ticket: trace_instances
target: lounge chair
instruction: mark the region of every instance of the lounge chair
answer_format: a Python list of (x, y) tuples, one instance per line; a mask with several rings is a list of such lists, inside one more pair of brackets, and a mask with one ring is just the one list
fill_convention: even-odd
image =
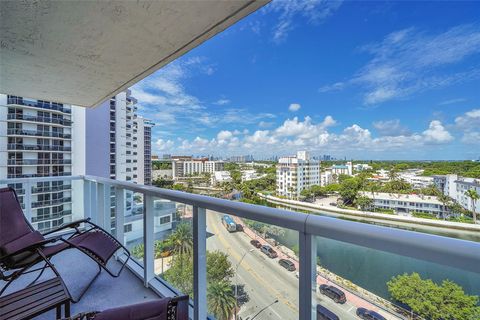
[[(30, 284), (36, 283), (46, 268), (50, 268), (59, 277), (58, 272), (50, 261), (53, 256), (67, 249), (76, 248), (96, 262), (99, 270), (77, 297), (72, 299), (73, 302), (78, 302), (103, 269), (113, 277), (118, 277), (130, 257), (130, 253), (124, 246), (105, 230), (86, 219), (71, 222), (42, 234), (38, 231), (34, 230), (29, 221), (25, 218), (14, 188), (0, 188), (0, 279), (7, 283), (0, 291), (0, 297), (12, 282), (23, 274), (40, 271), (37, 277)], [(108, 261), (121, 248), (126, 254), (125, 260), (116, 272), (107, 268)], [(54, 235), (56, 232), (69, 230), (73, 232), (67, 236)], [(43, 267), (30, 269), (40, 263), (44, 263)]]
[(89, 312), (81, 313), (69, 318), (63, 319), (64, 320), (188, 320), (189, 316), (188, 312), (189, 300), (189, 296), (179, 296), (181, 297), (166, 298), (130, 305), (108, 309), (100, 312)]

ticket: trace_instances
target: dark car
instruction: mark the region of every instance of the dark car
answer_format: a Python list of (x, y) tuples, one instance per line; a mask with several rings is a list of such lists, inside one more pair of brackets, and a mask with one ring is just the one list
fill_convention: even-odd
[(296, 269), (294, 263), (289, 260), (285, 259), (280, 259), (279, 262), (280, 265), (289, 271), (295, 271)]
[(257, 240), (251, 240), (250, 242), (253, 246), (257, 248), (261, 248), (262, 246), (262, 244)]
[(265, 254), (271, 258), (276, 258), (278, 256), (275, 250), (274, 250), (268, 245), (264, 245), (261, 247), (261, 251)]
[(374, 311), (366, 309), (367, 308), (358, 308), (356, 311), (357, 317), (358, 315), (361, 319), (368, 320), (386, 320), (386, 318)]
[(236, 224), (236, 231), (239, 232), (243, 232), (244, 230), (243, 225), (239, 224)]
[(327, 296), (336, 302), (342, 304), (346, 302), (346, 297), (343, 291), (333, 286), (326, 285), (324, 284), (319, 287), (321, 293)]
[(340, 320), (338, 316), (328, 309), (323, 306), (319, 304), (317, 304), (317, 320)]

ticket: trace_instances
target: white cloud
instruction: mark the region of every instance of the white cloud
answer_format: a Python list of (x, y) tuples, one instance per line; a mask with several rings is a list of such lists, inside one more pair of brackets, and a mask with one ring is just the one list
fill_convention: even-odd
[(439, 103), (440, 106), (444, 105), (448, 105), (461, 103), (467, 101), (467, 99), (463, 98), (454, 98), (456, 99), (451, 99), (443, 101)]
[(399, 119), (394, 119), (396, 120), (390, 120), (373, 122), (373, 126), (381, 136), (392, 136), (409, 135), (409, 131), (406, 127), (402, 126)]
[(470, 144), (480, 144), (480, 109), (474, 109), (467, 112), (461, 116), (456, 117), (455, 122), (455, 128), (463, 132), (462, 142)]
[(480, 75), (480, 69), (464, 69), (457, 63), (468, 57), (480, 53), (480, 30), (478, 25), (460, 25), (438, 34), (429, 34), (410, 28), (397, 31), (389, 34), (380, 42), (367, 45), (361, 48), (361, 51), (372, 55), (371, 60), (347, 81), (324, 86), (319, 91), (323, 92), (342, 89), (347, 85), (359, 86), (365, 90), (363, 101), (365, 105), (374, 105), (394, 99), (407, 97), (415, 93), (478, 79)]
[(288, 109), (290, 110), (288, 111), (294, 112), (298, 111), (299, 109), (300, 111), (301, 105), (297, 103), (293, 103), (291, 104), (290, 104)]
[(450, 142), (454, 139), (452, 135), (447, 131), (440, 121), (436, 120), (430, 122), (429, 128), (423, 132), (423, 136), (425, 137), (425, 141), (428, 143), (433, 143), (437, 144)]
[(314, 24), (318, 24), (328, 17), (340, 7), (343, 1), (311, 0), (276, 0), (265, 7), (264, 12), (274, 12), (279, 14), (278, 22), (273, 29), (273, 42), (280, 43), (286, 40), (289, 32), (293, 30), (295, 26), (295, 20), (298, 15), (306, 19), (308, 23)]
[(157, 151), (168, 151), (172, 149), (175, 143), (171, 140), (164, 140), (160, 138), (155, 142), (155, 146), (154, 146)]
[(221, 99), (217, 100), (214, 104), (219, 105), (225, 105), (230, 103), (231, 101), (228, 99)]

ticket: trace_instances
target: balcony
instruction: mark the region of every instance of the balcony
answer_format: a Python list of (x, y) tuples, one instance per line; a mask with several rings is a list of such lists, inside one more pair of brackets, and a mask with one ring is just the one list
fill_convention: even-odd
[(71, 165), (72, 162), (71, 159), (8, 159), (8, 165), (13, 166), (19, 166), (38, 165)]
[[(378, 311), (388, 319), (405, 319), (411, 313), (389, 299), (385, 284), (393, 275), (415, 272), (439, 282), (447, 278), (462, 285), (469, 294), (478, 294), (480, 286), (480, 237), (478, 232), (468, 235), (469, 241), (314, 215), (249, 204), (90, 176), (76, 176), (66, 178), (10, 179), (8, 183), (21, 183), (27, 193), (24, 197), (26, 218), (38, 222), (32, 215), (32, 209), (47, 203), (31, 202), (29, 186), (36, 186), (38, 182), (70, 181), (72, 210), (58, 214), (54, 218), (70, 218), (74, 220), (88, 217), (108, 230), (132, 251), (134, 259), (127, 264), (128, 268), (118, 280), (102, 275), (81, 301), (73, 306), (73, 313), (131, 303), (161, 296), (175, 295), (184, 290), (198, 298), (191, 300), (191, 319), (206, 319), (208, 311), (207, 291), (210, 285), (206, 276), (212, 271), (207, 264), (207, 257), (217, 249), (227, 256), (235, 272), (231, 279), (238, 287), (238, 316), (245, 319), (260, 312), (258, 319), (316, 319), (315, 308), (319, 302), (344, 319), (356, 319), (355, 310), (360, 306)], [(181, 224), (187, 224), (193, 238), (191, 258), (193, 262), (191, 278), (187, 274), (181, 289), (168, 282), (172, 256), (160, 256), (156, 250), (158, 241), (164, 241), (172, 231)], [(94, 266), (84, 259), (75, 259), (76, 252), (69, 250), (54, 260), (74, 293), (83, 285), (74, 279), (82, 279)], [(265, 245), (265, 234), (269, 234), (271, 239), (267, 239), (282, 258), (292, 260), (299, 274), (280, 268), (277, 258), (271, 259), (249, 244), (254, 238)], [(319, 284), (335, 285), (346, 293), (346, 304), (336, 304), (319, 292)], [(223, 214), (228, 214), (237, 222), (245, 226), (243, 232), (230, 232), (222, 223)], [(274, 239), (281, 242), (283, 246), (275, 246)]]
[(27, 99), (19, 97), (10, 97), (10, 95), (7, 99), (7, 104), (13, 104), (31, 107), (34, 108), (44, 109), (53, 111), (57, 111), (63, 113), (71, 114), (71, 109), (69, 108), (64, 108), (63, 104), (51, 102), (48, 102), (39, 100), (39, 101)]
[(69, 146), (44, 145), (40, 144), (20, 144), (10, 143), (6, 146), (8, 150), (15, 150), (36, 151), (71, 151), (71, 147)]
[(62, 119), (50, 117), (33, 116), (29, 115), (11, 113), (7, 115), (7, 120), (15, 120), (32, 122), (41, 123), (47, 123), (56, 124), (64, 126), (71, 126), (73, 122), (70, 120), (66, 119)]
[(25, 136), (47, 137), (65, 139), (70, 139), (72, 138), (71, 134), (66, 134), (58, 132), (43, 131), (35, 130), (10, 129), (8, 129), (7, 133), (8, 135)]

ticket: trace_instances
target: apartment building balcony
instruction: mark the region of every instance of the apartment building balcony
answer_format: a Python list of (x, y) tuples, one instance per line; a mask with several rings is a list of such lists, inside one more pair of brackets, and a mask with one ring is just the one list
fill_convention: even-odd
[(44, 145), (40, 144), (20, 144), (10, 143), (6, 146), (8, 150), (14, 150), (35, 151), (71, 151), (71, 147), (69, 146)]
[(32, 187), (32, 194), (43, 193), (58, 192), (63, 191), (67, 191), (72, 189), (72, 185), (70, 184), (65, 184), (61, 185), (54, 186), (40, 187)]
[[(272, 302), (280, 300), (269, 308), (261, 319), (279, 319), (275, 312), (283, 319), (316, 319), (316, 304), (321, 303), (332, 308), (345, 319), (356, 319), (354, 307), (365, 306), (378, 311), (388, 319), (405, 319), (409, 311), (383, 298), (353, 289), (358, 286), (373, 287), (379, 282), (385, 281), (383, 273), (388, 273), (394, 264), (398, 270), (435, 273), (439, 280), (454, 277), (465, 280), (466, 290), (478, 290), (474, 287), (480, 283), (480, 243), (344, 220), (254, 205), (92, 176), (67, 177), (72, 187), (71, 197), (47, 201), (31, 201), (29, 197), (24, 197), (26, 218), (36, 223), (44, 220), (32, 216), (32, 210), (69, 201), (73, 208), (49, 215), (47, 219), (59, 219), (69, 216), (73, 220), (87, 218), (102, 226), (134, 252), (138, 244), (143, 246), (142, 256), (135, 256), (127, 265), (127, 269), (118, 280), (103, 274), (79, 303), (73, 305), (73, 313), (89, 310), (101, 310), (108, 307), (136, 302), (163, 296), (179, 295), (182, 291), (168, 282), (162, 267), (163, 258), (159, 258), (155, 252), (155, 241), (164, 239), (156, 236), (160, 221), (155, 214), (155, 200), (169, 201), (182, 215), (176, 218), (171, 228), (187, 222), (193, 237), (192, 257), (193, 261), (193, 272), (190, 284), (196, 298), (190, 301), (190, 319), (214, 319), (207, 313), (207, 251), (220, 250), (226, 254), (239, 273), (241, 285), (251, 299), (240, 303), (239, 314), (244, 319), (255, 314)], [(275, 259), (270, 259), (251, 246), (248, 239), (264, 241), (260, 233), (255, 235), (248, 227), (246, 220), (283, 230), (293, 237), (298, 248), (298, 257), (291, 253), (287, 258), (293, 260), (298, 270), (298, 277), (279, 267)], [(75, 284), (75, 279), (84, 279), (89, 272), (94, 273), (94, 266), (84, 259), (76, 258), (76, 252), (65, 252), (54, 261), (74, 293), (82, 284)], [(325, 274), (317, 268), (317, 259), (319, 252), (323, 252), (325, 243), (330, 243), (356, 256), (357, 262), (342, 254), (340, 265), (329, 265)], [(318, 285), (325, 282), (334, 285), (347, 293), (347, 302), (344, 306), (328, 302), (319, 292)], [(220, 221), (224, 214), (228, 214), (246, 227), (243, 232), (229, 233)], [(34, 185), (40, 182), (62, 180), (51, 178), (4, 180), (0, 184), (15, 183)], [(129, 219), (125, 211), (138, 205), (136, 198), (141, 198), (141, 211), (135, 211), (135, 219)], [(346, 269), (356, 270), (345, 282), (339, 281), (337, 277)], [(371, 277), (362, 280), (362, 272), (369, 273)], [(115, 290), (126, 290), (121, 298)], [(132, 232), (132, 220), (139, 223)], [(386, 265), (374, 265), (382, 258)], [(21, 279), (18, 285), (27, 283), (27, 279)], [(50, 319), (46, 313), (41, 319)], [(368, 260), (375, 256), (372, 264)], [(279, 246), (274, 249), (281, 253)]]
[(58, 132), (44, 131), (38, 130), (34, 130), (12, 129), (8, 129), (7, 131), (7, 135), (12, 136), (29, 136), (42, 137), (46, 137), (60, 139), (67, 139), (71, 140), (72, 136), (71, 134), (62, 133)]
[(12, 120), (38, 123), (47, 123), (55, 125), (67, 126), (71, 126), (73, 122), (70, 120), (66, 119), (62, 119), (50, 117), (34, 116), (15, 113), (11, 113), (7, 115), (7, 120), (13, 121)]
[(46, 207), (64, 204), (72, 201), (72, 198), (70, 197), (63, 197), (59, 199), (46, 200), (42, 201), (35, 201), (31, 203), (31, 207), (33, 208)]
[(8, 159), (7, 165), (12, 166), (23, 166), (42, 165), (71, 165), (72, 163), (71, 159)]
[(63, 106), (63, 104), (53, 102), (41, 101), (32, 100), (20, 97), (13, 97), (9, 96), (7, 99), (7, 104), (29, 107), (36, 109), (45, 109), (51, 111), (68, 114), (71, 114), (71, 109)]

